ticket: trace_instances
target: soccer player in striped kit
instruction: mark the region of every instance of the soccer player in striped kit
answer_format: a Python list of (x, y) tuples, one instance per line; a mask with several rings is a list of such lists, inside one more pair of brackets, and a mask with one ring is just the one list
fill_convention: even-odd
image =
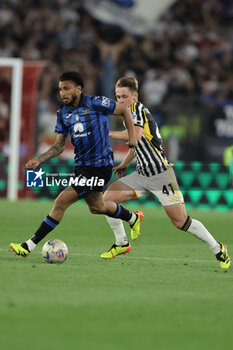
[[(138, 101), (138, 83), (136, 79), (128, 76), (119, 79), (115, 85), (116, 98), (118, 102), (130, 108), (133, 117), (135, 132), (138, 143), (134, 148), (129, 149), (128, 153), (120, 165), (115, 168), (115, 172), (118, 176), (119, 180), (113, 183), (107, 190), (104, 195), (104, 199), (120, 203), (130, 200), (134, 200), (148, 193), (152, 193), (158, 198), (171, 221), (177, 228), (188, 232), (205, 242), (209, 247), (219, 262), (221, 267), (227, 269), (230, 265), (230, 258), (228, 254), (226, 245), (216, 241), (201, 222), (188, 216), (186, 212), (183, 196), (179, 189), (173, 167), (165, 157), (162, 141), (158, 126), (149, 111), (143, 104)], [(106, 259), (113, 258), (126, 252), (131, 246), (126, 235), (122, 221), (107, 217), (107, 220), (114, 233), (116, 241), (109, 251), (103, 253), (100, 257)], [(110, 137), (125, 141), (129, 141), (128, 130), (122, 131), (110, 131)], [(127, 167), (134, 158), (136, 158), (136, 171), (127, 176), (124, 176)], [(136, 239), (140, 233), (139, 229), (137, 233), (131, 232), (132, 241)], [(142, 213), (139, 213), (142, 222)]]
[[(56, 142), (48, 151), (29, 161), (26, 165), (26, 169), (30, 169), (35, 170), (41, 163), (62, 153), (65, 147), (66, 137), (70, 134), (72, 143), (74, 147), (75, 159), (75, 173), (76, 177), (80, 182), (73, 184), (62, 191), (55, 200), (54, 205), (48, 216), (43, 221), (31, 238), (22, 243), (11, 243), (10, 246), (15, 253), (24, 257), (28, 256), (40, 241), (59, 224), (62, 219), (67, 208), (80, 199), (84, 198), (92, 214), (103, 214), (126, 221), (131, 225), (132, 234), (139, 234), (141, 212), (137, 213), (131, 212), (112, 201), (104, 201), (102, 193), (104, 186), (111, 179), (113, 160), (113, 152), (109, 140), (109, 128), (108, 115), (123, 115), (127, 128), (129, 136), (129, 148), (136, 146), (137, 142), (134, 132), (134, 127), (131, 114), (127, 107), (103, 96), (87, 96), (82, 93), (84, 82), (82, 76), (77, 72), (64, 72), (59, 79), (59, 91), (63, 103), (60, 107), (57, 113), (57, 123), (55, 131), (57, 134)], [(91, 185), (88, 185), (88, 180)], [(102, 181), (95, 181), (98, 179)]]

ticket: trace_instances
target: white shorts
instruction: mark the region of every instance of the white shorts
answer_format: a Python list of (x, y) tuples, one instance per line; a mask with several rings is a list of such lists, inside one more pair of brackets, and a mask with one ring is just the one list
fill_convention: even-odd
[(168, 168), (165, 172), (149, 177), (144, 176), (139, 174), (135, 172), (118, 180), (120, 181), (128, 186), (133, 189), (138, 198), (150, 193), (154, 194), (158, 198), (160, 202), (163, 206), (167, 206), (176, 204), (180, 203), (184, 203), (183, 196), (179, 189), (179, 187), (173, 168)]

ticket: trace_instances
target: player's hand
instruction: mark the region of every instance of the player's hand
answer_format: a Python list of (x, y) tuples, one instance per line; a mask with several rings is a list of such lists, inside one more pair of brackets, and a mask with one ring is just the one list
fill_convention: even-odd
[(112, 132), (113, 131), (109, 130), (109, 137), (112, 137)]
[(37, 158), (35, 158), (30, 160), (26, 163), (25, 168), (25, 169), (30, 170), (34, 170), (39, 166), (40, 162)]
[(119, 178), (123, 177), (125, 174), (127, 167), (121, 164), (119, 165), (118, 166), (113, 168), (114, 172), (114, 176), (117, 176)]

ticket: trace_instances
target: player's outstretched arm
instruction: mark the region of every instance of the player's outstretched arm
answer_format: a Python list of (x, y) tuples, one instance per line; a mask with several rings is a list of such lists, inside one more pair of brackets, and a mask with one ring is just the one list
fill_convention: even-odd
[(128, 132), (127, 130), (119, 131), (114, 131), (110, 130), (109, 133), (109, 137), (120, 140), (124, 141), (128, 141), (129, 139)]
[(30, 169), (35, 170), (39, 165), (41, 163), (47, 160), (55, 157), (62, 153), (65, 147), (66, 137), (63, 135), (58, 133), (55, 144), (45, 152), (37, 157), (36, 157), (33, 159), (29, 160), (25, 166), (26, 169)]
[(125, 106), (123, 104), (117, 103), (116, 106), (114, 113), (116, 115), (122, 115), (125, 121), (125, 123), (128, 133), (128, 144), (129, 148), (135, 147), (137, 145), (137, 141), (135, 135), (134, 126), (132, 116), (129, 109)]
[[(129, 139), (128, 132), (127, 130), (121, 131), (114, 131), (110, 130), (109, 132), (109, 136), (112, 138), (124, 141), (128, 141)], [(141, 138), (143, 133), (143, 128), (139, 126), (135, 125), (134, 124), (135, 136), (137, 141), (140, 141)]]

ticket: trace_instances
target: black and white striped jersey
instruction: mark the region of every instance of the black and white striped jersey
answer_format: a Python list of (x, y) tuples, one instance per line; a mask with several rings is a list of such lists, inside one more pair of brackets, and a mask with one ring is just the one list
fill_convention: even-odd
[(165, 156), (161, 137), (158, 126), (153, 117), (147, 108), (140, 102), (136, 102), (130, 106), (130, 108), (133, 118), (134, 124), (143, 128), (143, 133), (141, 139), (138, 143), (136, 147), (134, 147), (134, 151), (136, 159), (136, 168), (138, 173), (145, 176), (149, 177), (166, 171), (170, 167), (174, 164), (169, 163)]

